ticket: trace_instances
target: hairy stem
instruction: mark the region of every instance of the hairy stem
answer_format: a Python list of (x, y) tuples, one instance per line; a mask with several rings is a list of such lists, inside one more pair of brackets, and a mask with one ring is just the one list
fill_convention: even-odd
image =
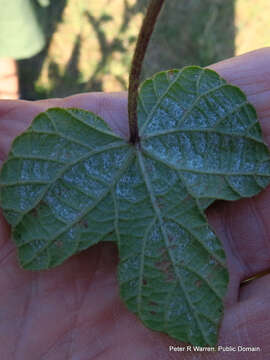
[(150, 38), (152, 33), (154, 29), (155, 24), (160, 11), (165, 0), (150, 0), (146, 15), (143, 22), (137, 41), (135, 51), (133, 56), (129, 78), (128, 101), (128, 113), (129, 123), (130, 137), (129, 141), (134, 144), (139, 142), (138, 124), (137, 117), (137, 105), (138, 91), (140, 80), (140, 76), (143, 62)]

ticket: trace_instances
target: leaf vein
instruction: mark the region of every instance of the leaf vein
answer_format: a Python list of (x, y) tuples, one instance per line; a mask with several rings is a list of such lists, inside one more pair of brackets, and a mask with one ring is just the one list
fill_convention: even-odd
[(150, 181), (146, 172), (143, 159), (141, 154), (138, 150), (137, 153), (142, 175), (146, 184), (146, 186), (148, 190), (154, 211), (158, 220), (164, 241), (167, 248), (167, 251), (170, 258), (176, 275), (180, 286), (182, 289), (190, 309), (192, 309), (194, 318), (197, 323), (198, 328), (200, 331), (204, 339), (208, 344), (208, 340), (205, 335), (203, 330), (199, 319), (196, 314), (196, 312), (183, 283), (182, 282), (181, 277), (179, 277), (178, 272), (175, 265), (173, 256), (169, 246), (169, 243), (167, 235), (164, 230), (161, 214), (158, 207), (156, 203), (155, 197), (152, 190), (150, 183)]
[[(65, 227), (60, 230), (50, 239), (48, 241), (45, 248), (48, 248), (56, 239), (67, 231), (69, 230), (77, 223), (87, 214), (95, 208), (111, 191), (113, 187), (118, 179), (124, 172), (134, 157), (134, 153), (130, 151), (128, 155), (126, 156), (126, 160), (122, 167), (119, 171), (117, 175), (115, 176), (114, 181), (110, 184), (109, 184), (108, 188), (104, 190), (94, 203), (85, 209), (80, 214), (75, 220), (71, 222)], [(34, 257), (30, 259), (25, 263), (24, 262), (24, 266), (26, 266), (32, 262), (36, 256), (38, 256), (40, 252), (37, 252)]]

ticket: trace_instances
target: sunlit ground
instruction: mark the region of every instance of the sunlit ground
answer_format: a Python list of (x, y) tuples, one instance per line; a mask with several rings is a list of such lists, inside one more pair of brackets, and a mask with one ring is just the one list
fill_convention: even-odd
[(270, 0), (237, 0), (235, 10), (236, 8), (236, 17), (235, 24), (236, 28), (235, 51), (236, 55), (242, 54), (249, 51), (254, 50), (261, 47), (270, 46)]
[[(128, 79), (128, 71), (136, 38), (143, 16), (147, 0), (68, 0), (60, 21), (57, 25), (47, 50), (33, 60), (23, 63), (21, 67), (21, 73), (25, 86), (23, 93), (26, 98), (37, 98), (68, 95), (74, 93), (88, 91), (117, 91), (126, 90)], [(270, 46), (270, 0), (199, 0), (182, 1), (178, 0), (169, 0), (160, 19), (145, 61), (143, 77), (146, 77), (157, 71), (174, 67), (181, 67), (188, 64), (195, 64), (204, 66), (231, 56), (241, 54), (265, 46)], [(37, 67), (37, 62), (40, 69), (33, 80), (32, 69)], [(53, 4), (49, 14), (54, 15)]]

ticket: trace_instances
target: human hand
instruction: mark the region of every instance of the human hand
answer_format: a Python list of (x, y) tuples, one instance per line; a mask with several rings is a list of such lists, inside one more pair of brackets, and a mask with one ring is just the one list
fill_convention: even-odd
[[(147, 330), (136, 317), (128, 311), (119, 297), (116, 278), (117, 258), (116, 245), (109, 243), (99, 244), (73, 257), (57, 268), (40, 272), (32, 272), (21, 269), (18, 264), (14, 245), (11, 240), (9, 227), (1, 215), (0, 223), (0, 360), (88, 360), (97, 359), (101, 360), (122, 359), (136, 360), (199, 359), (224, 360), (229, 356), (233, 359), (254, 359), (254, 353), (241, 352), (181, 353), (169, 351), (169, 346), (185, 346), (163, 334)], [(270, 187), (254, 198), (241, 200), (236, 202), (216, 202), (207, 212), (210, 223), (223, 243), (226, 251), (230, 275), (230, 284), (226, 302), (226, 310), (220, 333), (219, 344), (231, 346), (259, 346), (262, 352), (256, 353), (257, 359), (267, 359), (270, 353), (270, 274), (257, 279), (240, 288), (241, 281), (270, 268), (270, 224), (268, 220), (270, 213)], [(56, 99), (33, 102), (21, 101), (0, 101), (0, 162), (6, 158), (13, 138), (27, 128), (36, 114), (50, 107), (80, 107), (97, 113), (103, 117), (117, 133), (128, 136), (126, 104), (126, 95), (122, 93), (114, 94), (91, 93), (73, 96), (65, 99)], [(262, 126), (265, 141), (270, 145), (270, 49), (263, 49), (211, 66), (231, 83), (240, 86), (256, 109)]]

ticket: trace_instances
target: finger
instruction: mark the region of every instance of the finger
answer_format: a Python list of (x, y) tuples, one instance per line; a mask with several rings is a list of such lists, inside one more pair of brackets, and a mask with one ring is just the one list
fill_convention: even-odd
[(261, 124), (264, 131), (263, 131), (266, 141), (270, 144), (269, 136), (270, 136), (270, 79), (270, 70), (269, 66), (270, 56), (270, 47), (266, 47), (237, 57), (225, 60), (211, 66), (209, 67), (216, 71), (229, 82), (240, 87), (247, 96), (249, 101), (253, 104), (257, 112)]
[(31, 121), (35, 115), (39, 112), (39, 108), (32, 103), (24, 101), (0, 100), (0, 164), (4, 161), (10, 148), (11, 144), (15, 136), (24, 131)]
[[(270, 190), (267, 189), (252, 199), (245, 199), (232, 203), (226, 202), (220, 202), (214, 205), (208, 212), (210, 221), (219, 236), (223, 241), (226, 251), (234, 289), (239, 285), (240, 281), (257, 273), (265, 270), (270, 267), (270, 225), (268, 220), (270, 215)], [(237, 57), (216, 64), (211, 67), (230, 82), (240, 87), (246, 94), (250, 102), (255, 106), (262, 127), (265, 141), (270, 145), (270, 127), (269, 123), (270, 117), (270, 70), (268, 65), (270, 60), (270, 48), (265, 48)]]
[(225, 316), (222, 329), (222, 336), (227, 344), (236, 344), (250, 346), (259, 346), (261, 349), (260, 356), (264, 359), (269, 358), (270, 348), (270, 334), (269, 330), (270, 318), (269, 310), (270, 296), (270, 274), (263, 277), (252, 281), (246, 285), (241, 287), (239, 302), (233, 306)]
[(253, 198), (240, 200), (236, 202), (218, 202), (211, 207), (207, 212), (209, 221), (216, 233), (223, 243), (227, 256), (227, 261), (230, 273), (230, 287), (229, 294), (230, 303), (235, 303), (238, 299), (238, 292), (241, 281), (269, 268), (270, 260), (270, 246), (269, 227), (267, 224), (267, 219), (270, 215), (270, 191), (267, 190)]

